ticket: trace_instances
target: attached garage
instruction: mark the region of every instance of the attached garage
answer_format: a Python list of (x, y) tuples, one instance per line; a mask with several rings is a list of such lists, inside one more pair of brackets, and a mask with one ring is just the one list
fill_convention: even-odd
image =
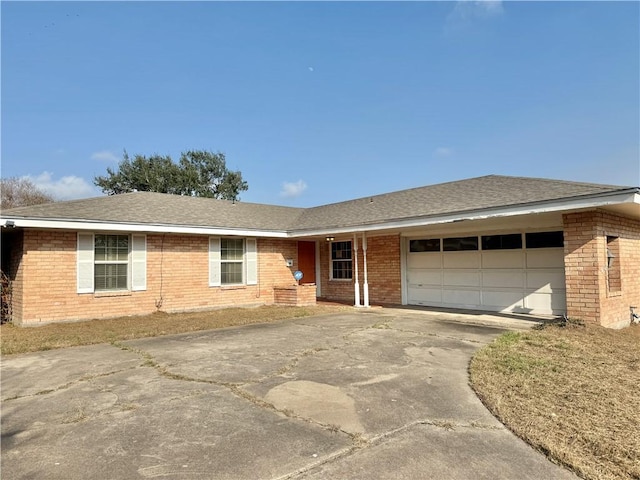
[(476, 235), (459, 237), (426, 238), (408, 239), (406, 262), (407, 284), (407, 300), (409, 304), (504, 312), (546, 314), (563, 314), (566, 310), (566, 291), (564, 269), (563, 231), (545, 232), (512, 233), (496, 235)]

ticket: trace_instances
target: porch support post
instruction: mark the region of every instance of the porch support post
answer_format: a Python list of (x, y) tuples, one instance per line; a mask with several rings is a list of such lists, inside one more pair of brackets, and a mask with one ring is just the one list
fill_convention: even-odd
[(353, 249), (352, 255), (354, 260), (354, 287), (355, 299), (354, 306), (359, 307), (360, 305), (360, 291), (358, 277), (358, 241), (357, 234), (354, 234)]
[(363, 264), (364, 280), (363, 291), (364, 303), (364, 307), (369, 307), (369, 300), (368, 279), (367, 256), (367, 241), (366, 232), (363, 232)]

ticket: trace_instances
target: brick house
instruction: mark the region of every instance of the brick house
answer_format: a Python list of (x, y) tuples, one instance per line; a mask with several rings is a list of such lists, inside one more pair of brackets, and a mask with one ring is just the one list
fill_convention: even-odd
[[(352, 302), (356, 305), (383, 304), (417, 305), (514, 313), (564, 315), (616, 328), (630, 324), (631, 307), (640, 307), (640, 188), (492, 175), (423, 187), (311, 208), (297, 208), (140, 192), (18, 208), (1, 212), (2, 268), (13, 284), (12, 313), (14, 323), (23, 325), (118, 316), (239, 306), (282, 304), (309, 305), (318, 297)], [(299, 283), (294, 277), (296, 270), (304, 273)]]

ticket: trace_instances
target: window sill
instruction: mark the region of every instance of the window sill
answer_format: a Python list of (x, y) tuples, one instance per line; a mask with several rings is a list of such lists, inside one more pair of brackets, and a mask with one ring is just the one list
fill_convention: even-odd
[(330, 279), (329, 282), (344, 283), (352, 283), (353, 281), (353, 279)]
[(236, 285), (223, 285), (219, 287), (220, 289), (225, 291), (230, 290), (243, 290), (247, 288), (247, 286), (243, 284), (240, 284)]
[(128, 290), (123, 290), (121, 291), (105, 291), (95, 292), (94, 295), (95, 298), (110, 297), (132, 296), (132, 292)]
[(607, 297), (618, 297), (622, 296), (622, 292), (621, 290), (619, 291), (610, 291), (607, 293)]

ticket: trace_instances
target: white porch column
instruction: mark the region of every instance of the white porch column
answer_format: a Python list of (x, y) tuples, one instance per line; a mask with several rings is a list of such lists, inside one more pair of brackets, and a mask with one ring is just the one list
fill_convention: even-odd
[(354, 306), (359, 307), (360, 305), (360, 293), (358, 277), (358, 257), (357, 253), (358, 249), (358, 241), (357, 234), (354, 234), (354, 239), (353, 243), (352, 254), (354, 261), (354, 287), (355, 299)]
[(363, 264), (364, 280), (363, 291), (364, 303), (364, 307), (369, 307), (369, 299), (368, 280), (367, 257), (367, 241), (366, 232), (363, 232)]

